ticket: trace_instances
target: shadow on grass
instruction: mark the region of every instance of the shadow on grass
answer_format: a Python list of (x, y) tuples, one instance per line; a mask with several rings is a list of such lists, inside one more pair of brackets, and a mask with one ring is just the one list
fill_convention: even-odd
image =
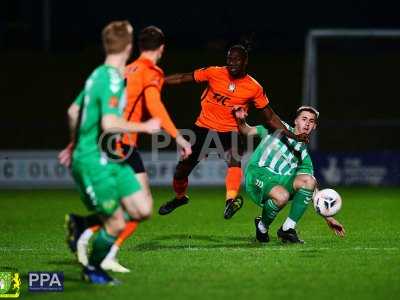
[(74, 266), (72, 267), (80, 266), (80, 265), (76, 259), (68, 258), (69, 259), (64, 259), (48, 261), (47, 263), (51, 265), (64, 266)]
[[(129, 248), (130, 251), (147, 251), (170, 250), (196, 250), (219, 249), (243, 249), (264, 247), (263, 245), (255, 241), (253, 237), (245, 236), (218, 236), (200, 235), (178, 234), (173, 234), (175, 235), (159, 236), (147, 242), (139, 244)], [(201, 242), (208, 242), (206, 244)]]

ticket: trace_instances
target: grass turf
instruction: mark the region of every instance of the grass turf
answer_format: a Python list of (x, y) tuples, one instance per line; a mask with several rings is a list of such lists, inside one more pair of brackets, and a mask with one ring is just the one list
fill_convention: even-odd
[[(337, 218), (346, 226), (347, 238), (340, 239), (332, 234), (322, 219), (309, 209), (299, 225), (299, 231), (306, 244), (302, 245), (281, 245), (276, 238), (276, 231), (287, 215), (287, 209), (281, 212), (270, 231), (272, 241), (264, 246), (255, 242), (253, 219), (260, 211), (247, 197), (241, 211), (230, 220), (223, 220), (224, 191), (221, 187), (190, 190), (191, 202), (169, 215), (161, 217), (155, 213), (153, 219), (140, 225), (136, 233), (124, 245), (119, 255), (122, 264), (132, 269), (132, 273), (115, 276), (124, 283), (116, 287), (101, 287), (88, 285), (80, 280), (80, 269), (73, 255), (68, 251), (64, 241), (63, 219), (66, 212), (86, 213), (76, 191), (0, 191), (0, 271), (15, 267), (23, 275), (21, 298), (60, 299), (280, 299), (288, 298), (328, 299), (391, 299), (400, 294), (400, 221), (399, 217), (400, 201), (400, 189), (368, 188), (348, 188), (338, 189), (344, 199), (344, 206)], [(27, 288), (27, 275), (28, 271), (63, 271), (65, 278), (64, 293), (28, 293)], [(155, 212), (163, 201), (171, 197), (170, 189), (154, 188)]]

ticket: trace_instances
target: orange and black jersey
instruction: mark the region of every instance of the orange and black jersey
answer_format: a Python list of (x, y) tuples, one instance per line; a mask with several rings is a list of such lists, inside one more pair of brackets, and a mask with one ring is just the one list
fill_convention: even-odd
[(232, 78), (229, 73), (226, 67), (209, 67), (200, 69), (194, 71), (193, 75), (195, 82), (207, 82), (208, 86), (201, 96), (201, 111), (196, 123), (197, 126), (208, 128), (220, 132), (237, 131), (237, 125), (232, 113), (233, 106), (241, 106), (247, 111), (250, 103), (253, 103), (256, 108), (261, 109), (267, 106), (269, 101), (263, 90), (262, 86), (254, 79), (248, 75), (238, 79)]
[[(140, 57), (126, 67), (125, 75), (127, 82), (127, 102), (124, 111), (124, 118), (129, 121), (134, 122), (142, 122), (146, 116), (157, 117), (161, 120), (161, 127), (174, 138), (177, 136), (178, 131), (170, 118), (161, 100), (161, 91), (164, 81), (164, 72), (150, 60)], [(135, 146), (137, 142), (137, 133), (132, 133), (130, 134), (124, 134), (122, 141), (123, 143)]]

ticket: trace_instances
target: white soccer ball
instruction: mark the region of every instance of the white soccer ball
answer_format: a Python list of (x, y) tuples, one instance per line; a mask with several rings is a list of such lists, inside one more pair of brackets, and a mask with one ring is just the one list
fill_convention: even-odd
[(334, 216), (334, 215), (338, 213), (341, 208), (342, 204), (342, 199), (341, 197), (335, 190), (331, 189), (324, 189), (319, 191), (318, 191), (314, 194), (313, 201), (314, 207), (317, 213), (323, 216), (328, 217)]

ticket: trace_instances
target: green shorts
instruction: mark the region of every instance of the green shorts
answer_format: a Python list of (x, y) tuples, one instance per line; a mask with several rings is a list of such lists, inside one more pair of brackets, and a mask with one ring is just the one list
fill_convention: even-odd
[(249, 165), (246, 169), (245, 174), (245, 187), (246, 191), (249, 195), (252, 201), (256, 203), (258, 206), (263, 207), (264, 203), (270, 198), (269, 194), (273, 187), (278, 185), (282, 186), (291, 194), (294, 192), (293, 183), (296, 175), (279, 175), (271, 171), (266, 168), (254, 166)]
[(79, 188), (81, 195), (83, 201), (89, 210), (95, 211), (106, 216), (111, 216), (119, 206), (122, 198), (133, 194), (141, 189), (140, 183), (138, 181), (133, 170), (126, 163), (118, 163), (108, 162), (105, 164), (101, 164), (99, 160), (93, 160), (81, 162), (83, 161), (74, 162), (72, 168), (72, 175)]

